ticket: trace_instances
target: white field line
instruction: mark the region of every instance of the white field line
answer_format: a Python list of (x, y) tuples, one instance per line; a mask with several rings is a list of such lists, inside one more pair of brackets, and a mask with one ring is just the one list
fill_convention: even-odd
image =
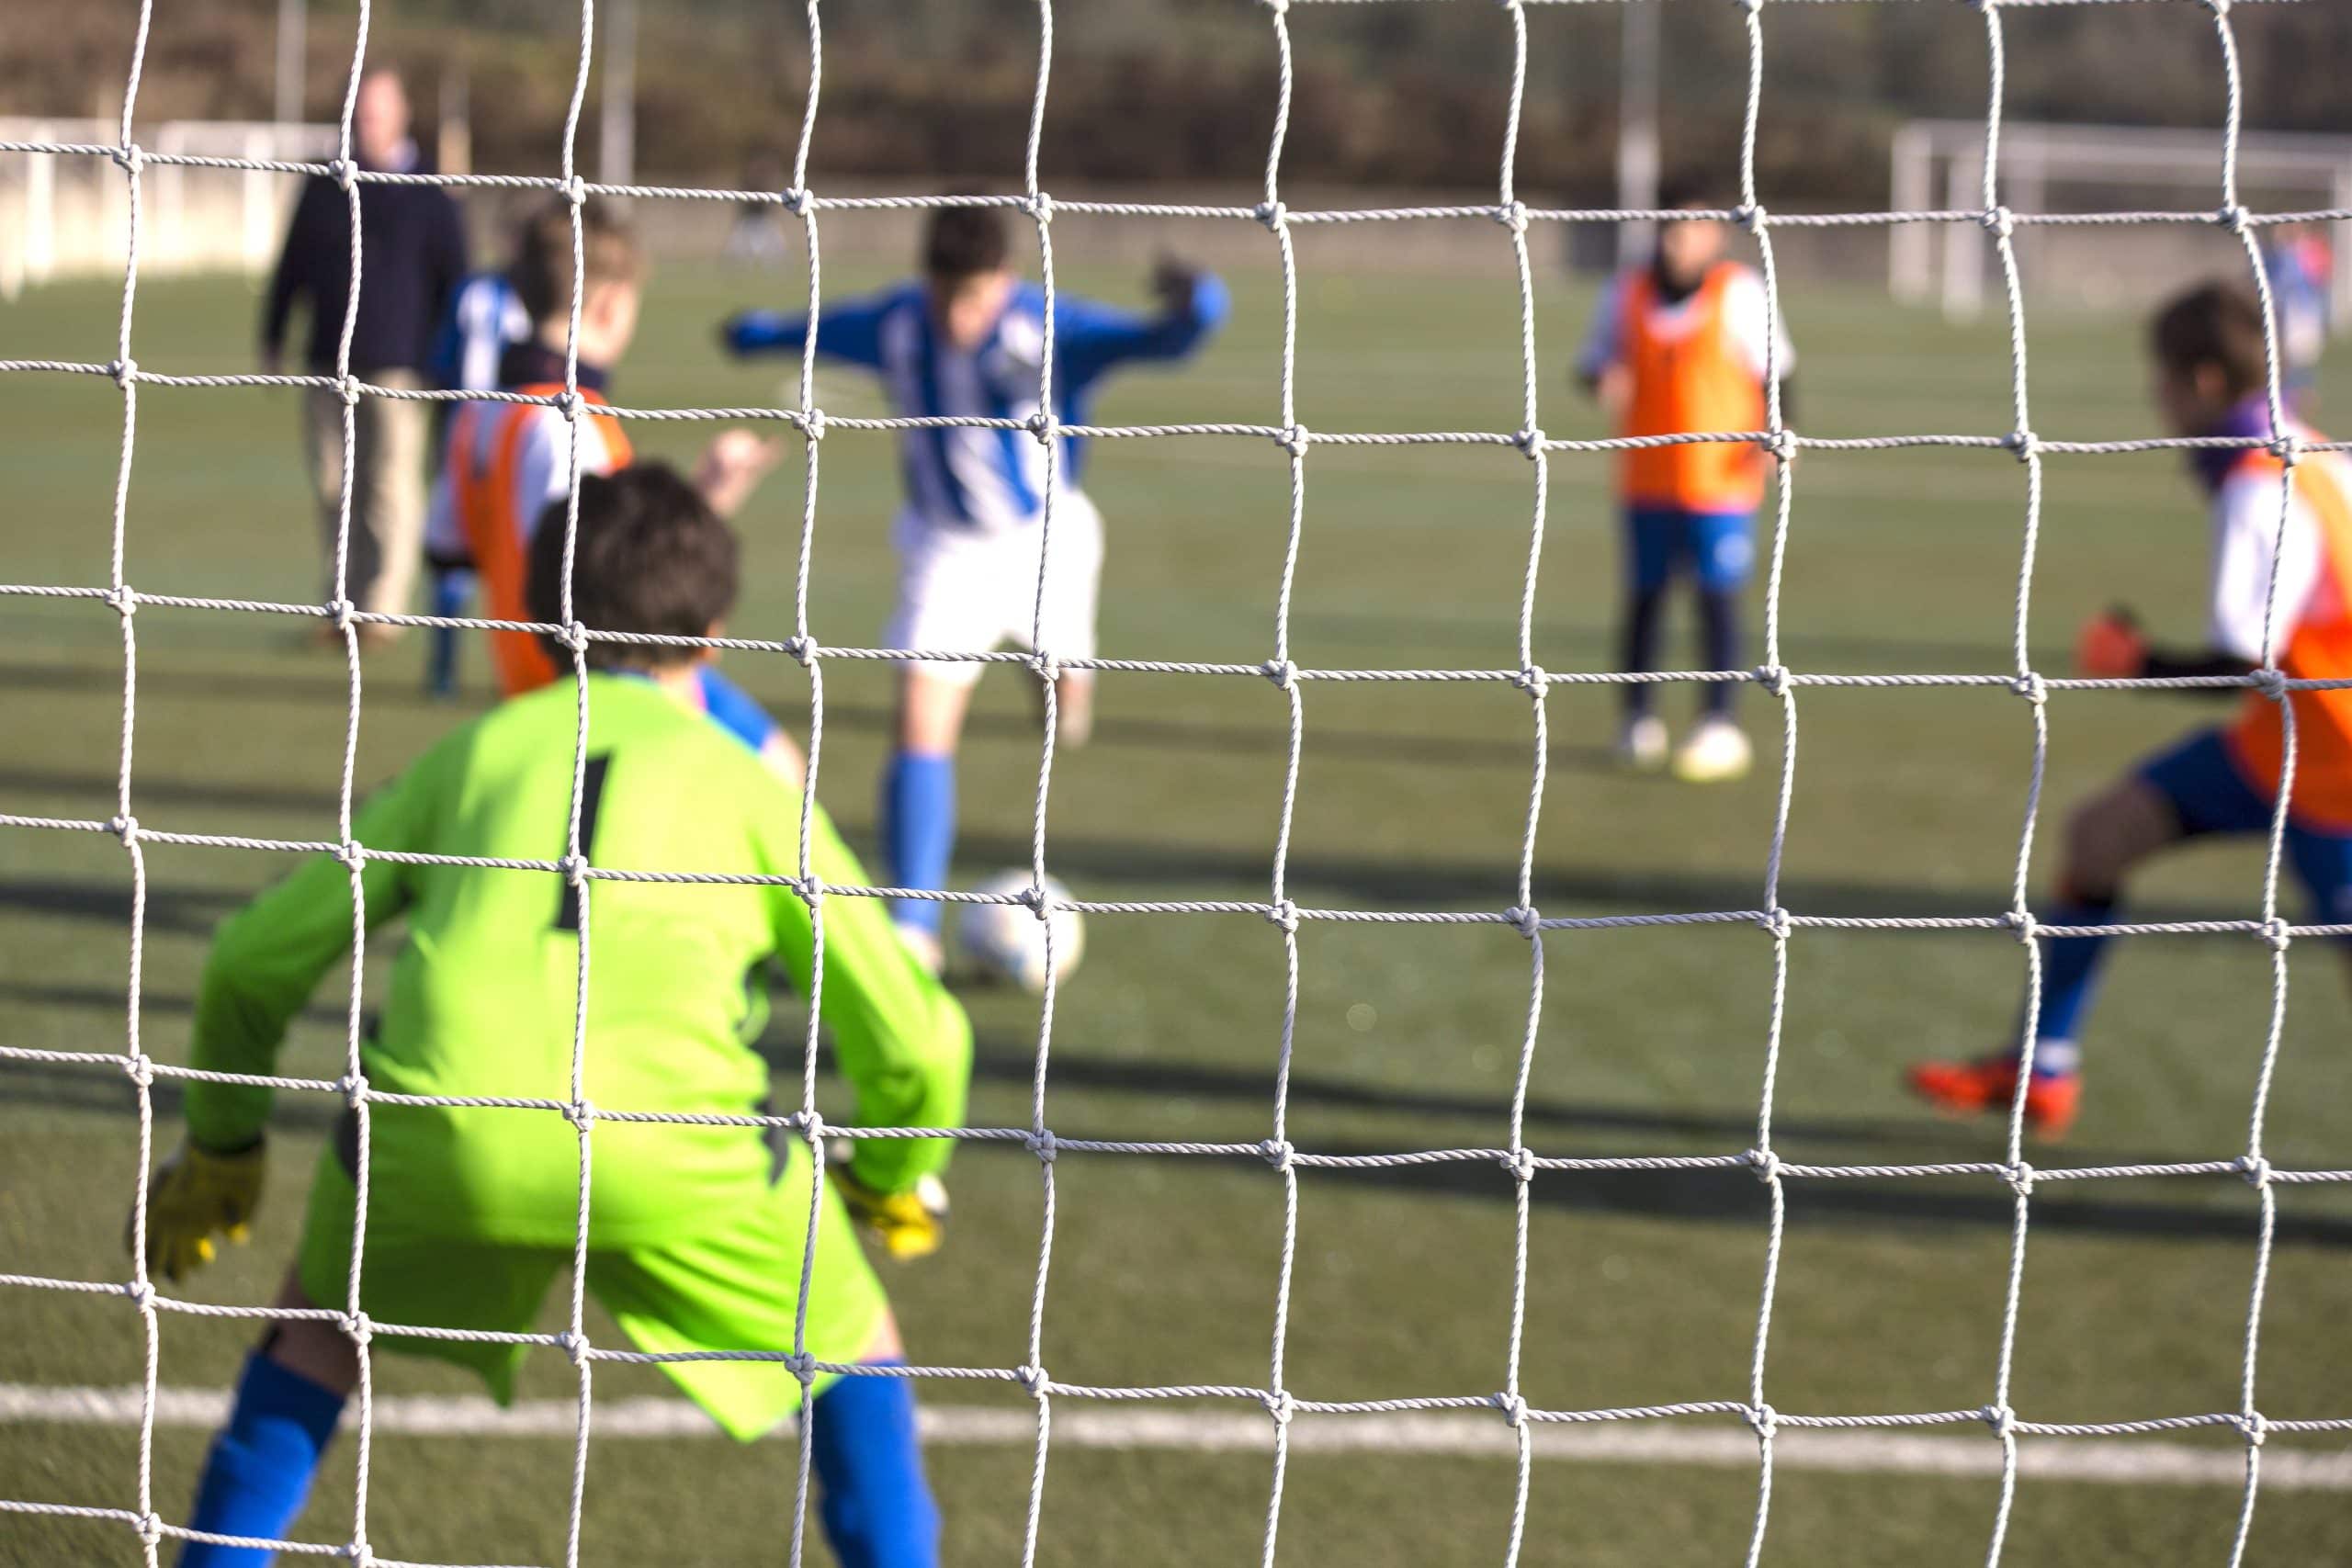
[[(2245, 1459), (2238, 1449), (2153, 1438), (2021, 1438), (2020, 1473), (2040, 1479), (2147, 1485), (2243, 1485)], [(1775, 1438), (1776, 1465), (1847, 1473), (1997, 1477), (2002, 1455), (1992, 1437), (1939, 1437), (1874, 1430), (1783, 1429)], [(1067, 1398), (1056, 1405), (1051, 1440), (1058, 1447), (1257, 1453), (1272, 1449), (1272, 1423), (1255, 1413), (1090, 1407)], [(1746, 1429), (1631, 1420), (1606, 1424), (1535, 1427), (1533, 1450), (1543, 1460), (1747, 1469), (1758, 1463), (1756, 1439)], [(1515, 1453), (1514, 1436), (1498, 1416), (1408, 1413), (1294, 1418), (1292, 1447), (1307, 1452), (1505, 1456)], [(576, 1408), (571, 1400), (525, 1400), (503, 1409), (483, 1396), (380, 1396), (374, 1401), (374, 1431), (387, 1435), (571, 1438)], [(136, 1427), (141, 1411), (139, 1389), (0, 1384), (0, 1423)], [(1035, 1440), (1035, 1417), (1028, 1408), (927, 1404), (921, 1411), (922, 1438), (936, 1446), (1029, 1446)], [(716, 1438), (718, 1430), (695, 1405), (677, 1398), (630, 1398), (597, 1402), (593, 1430), (597, 1438)], [(2273, 1442), (2264, 1453), (2264, 1487), (2352, 1492), (2352, 1450), (2301, 1451)], [(226, 1393), (164, 1388), (157, 1395), (158, 1426), (211, 1429), (226, 1417)]]

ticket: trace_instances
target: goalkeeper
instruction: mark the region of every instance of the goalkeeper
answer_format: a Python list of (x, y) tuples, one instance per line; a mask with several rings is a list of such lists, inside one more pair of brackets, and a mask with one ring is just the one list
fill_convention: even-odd
[[(571, 1099), (576, 978), (583, 927), (593, 928), (582, 1093), (613, 1110), (694, 1114), (756, 1112), (769, 1091), (765, 1065), (748, 1044), (764, 1020), (756, 976), (771, 962), (810, 995), (811, 910), (790, 887), (555, 878), (544, 874), (370, 859), (361, 869), (367, 925), (408, 919), (380, 1025), (360, 1055), (372, 1089), (409, 1095)], [(938, 1245), (946, 1140), (866, 1140), (824, 1189), (803, 1145), (777, 1160), (761, 1126), (594, 1122), (586, 1285), (642, 1351), (792, 1350), (809, 1205), (820, 1203), (805, 1345), (819, 1361), (897, 1363), (902, 1349), (884, 1292), (851, 1231), (853, 1213), (902, 1258)], [(318, 1160), (302, 1240), (277, 1306), (364, 1310), (372, 1324), (524, 1333), (574, 1251), (582, 1147), (573, 1124), (544, 1109), (385, 1105), (372, 1115), (365, 1151), (349, 1113)], [(696, 710), (695, 675), (707, 651), (594, 642), (588, 655), (589, 737), (579, 810), (581, 852), (602, 866), (774, 875), (798, 872), (798, 796)], [(565, 680), (506, 703), (444, 739), (357, 812), (353, 837), (372, 851), (550, 861), (564, 857), (575, 767), (575, 690)], [(954, 1127), (963, 1117), (971, 1039), (962, 1010), (912, 960), (876, 900), (837, 896), (824, 907), (822, 1012), (864, 1125)], [(717, 631), (736, 592), (737, 539), (674, 470), (650, 464), (582, 482), (574, 571), (574, 615), (597, 629), (698, 637)], [(278, 1321), (244, 1367), (228, 1424), (209, 1451), (191, 1524), (212, 1534), (282, 1540), (358, 1375), (356, 1347), (333, 1321)], [(313, 857), (220, 930), (199, 987), (190, 1059), (208, 1072), (269, 1075), (288, 1022), (352, 941), (351, 874), (335, 858)], [(825, 1529), (844, 1568), (934, 1562), (938, 1520), (919, 1462), (910, 1382), (873, 1375), (818, 1378), (813, 1443)], [(151, 1184), (144, 1236), (150, 1268), (174, 1280), (213, 1257), (216, 1232), (241, 1239), (261, 1190), (269, 1089), (196, 1079), (187, 1086), (186, 1142)], [(800, 1382), (782, 1361), (670, 1361), (663, 1368), (732, 1437), (757, 1438), (798, 1408)], [(525, 1347), (378, 1331), (374, 1346), (468, 1366), (507, 1400)], [(563, 527), (539, 527), (529, 561), (533, 615), (558, 621)], [(811, 871), (832, 886), (867, 880), (820, 810), (814, 816)], [(181, 1568), (263, 1565), (267, 1551), (193, 1542)], [(356, 1181), (363, 1157), (369, 1188), (360, 1286), (350, 1289)]]

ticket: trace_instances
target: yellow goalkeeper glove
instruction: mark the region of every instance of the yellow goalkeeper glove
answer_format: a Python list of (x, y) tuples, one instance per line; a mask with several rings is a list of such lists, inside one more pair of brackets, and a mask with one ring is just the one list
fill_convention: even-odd
[[(233, 1154), (215, 1154), (184, 1142), (153, 1174), (147, 1192), (145, 1249), (147, 1269), (174, 1281), (215, 1259), (215, 1232), (240, 1245), (249, 1238), (249, 1222), (260, 1201), (266, 1167), (266, 1145), (261, 1144)], [(135, 1215), (126, 1225), (126, 1247), (136, 1246)]]
[(945, 1187), (936, 1176), (925, 1175), (910, 1190), (896, 1193), (883, 1193), (862, 1183), (844, 1164), (832, 1167), (831, 1177), (854, 1221), (871, 1234), (895, 1259), (902, 1262), (932, 1255), (942, 1244), (949, 1206)]

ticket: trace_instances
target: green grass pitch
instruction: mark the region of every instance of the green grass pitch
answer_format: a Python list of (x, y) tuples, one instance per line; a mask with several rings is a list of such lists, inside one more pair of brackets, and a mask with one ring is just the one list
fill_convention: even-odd
[[(1743, 1170), (1540, 1175), (1533, 1187), (1523, 1391), (1553, 1410), (1746, 1397), (1765, 1245), (1765, 1190)], [(2042, 1185), (2026, 1257), (2013, 1400), (2031, 1418), (2091, 1422), (2235, 1409), (2255, 1245), (2254, 1193), (2222, 1178)], [(1793, 1182), (1764, 1388), (1777, 1409), (1810, 1413), (1973, 1409), (1992, 1398), (2012, 1208), (2005, 1188), (1977, 1179)], [(2027, 705), (2001, 690), (1805, 690), (1781, 901), (1800, 914), (1996, 914), (2007, 905), (2032, 739)], [(1532, 758), (1528, 699), (1501, 683), (1310, 684), (1289, 892), (1309, 908), (1499, 909), (1511, 902)], [(1726, 1154), (1753, 1144), (1770, 992), (1770, 940), (1738, 926), (1554, 932), (1526, 1126), (1539, 1154)], [(1044, 1360), (1057, 1379), (1095, 1385), (1266, 1382), (1281, 1224), (1280, 1179), (1252, 1160), (1063, 1156)], [(1786, 558), (1784, 661), (1805, 671), (2006, 671), (2022, 534), (2024, 470), (1998, 451), (1804, 454)], [(1289, 1134), (1302, 1149), (1363, 1152), (1501, 1145), (1527, 999), (1528, 952), (1511, 929), (1306, 925)], [(1532, 495), (1530, 465), (1510, 449), (1312, 449), (1291, 646), (1306, 667), (1510, 668)], [(1303, 1175), (1286, 1384), (1308, 1398), (1491, 1393), (1504, 1384), (1514, 1218), (1507, 1172), (1452, 1166)], [(1064, 1136), (1250, 1141), (1268, 1136), (1283, 990), (1280, 935), (1250, 916), (1097, 917), (1055, 1021), (1046, 1115)], [(1094, 745), (1056, 761), (1046, 859), (1084, 898), (1264, 898), (1284, 771), (1285, 704), (1263, 680), (1109, 674)], [(1896, 1088), (1906, 1059), (1988, 1048), (2011, 1024), (2024, 957), (2005, 934), (1803, 931), (1793, 937), (1774, 1144), (1782, 1159), (1852, 1164), (2000, 1158), (2001, 1130), (1925, 1116)], [(133, 809), (152, 828), (332, 838), (346, 700), (341, 662), (300, 649), (300, 621), (141, 608)], [(1088, 477), (1111, 526), (1102, 647), (1120, 658), (1258, 662), (1270, 656), (1287, 523), (1287, 462), (1272, 442), (1201, 438), (1099, 444)], [(1547, 915), (1747, 908), (1759, 900), (1781, 754), (1775, 705), (1746, 693), (1760, 767), (1745, 784), (1700, 791), (1611, 773), (1612, 694), (1555, 688), (1534, 892)], [(2123, 942), (2094, 1024), (2085, 1117), (2041, 1165), (2229, 1157), (2240, 1152), (2271, 999), (2267, 951), (2245, 937)], [(289, 395), (148, 388), (141, 391), (125, 570), (140, 591), (299, 602), (320, 594)], [(1518, 425), (1517, 294), (1500, 240), (1490, 275), (1438, 278), (1303, 269), (1297, 412), (1311, 430), (1510, 430)], [(0, 1041), (21, 1047), (121, 1050), (130, 885), (121, 847), (103, 835), (0, 829)], [(107, 1070), (0, 1064), (0, 1271), (122, 1280), (119, 1226), (136, 1176), (131, 1090)], [(2199, 630), (2204, 526), (2177, 457), (2052, 457), (2030, 634), (2037, 665), (2055, 673), (2081, 615), (2120, 598), (2185, 640)], [(1792, 280), (1788, 309), (1803, 357), (1801, 429), (1832, 435), (2009, 430), (2007, 338)], [(110, 608), (0, 597), (0, 811), (102, 818), (113, 814), (123, 657)], [(1271, 1475), (1264, 1454), (1056, 1447), (1046, 1474), (1039, 1558), (1050, 1564), (1254, 1561)], [(612, 1438), (591, 1450), (582, 1562), (598, 1564), (781, 1562), (792, 1467), (784, 1446)], [(1500, 1562), (1514, 1478), (1500, 1457), (1300, 1454), (1289, 1472), (1280, 1560), (1300, 1566)], [(440, 1562), (547, 1562), (562, 1555), (570, 1439), (383, 1436), (375, 1446), (368, 1534), (379, 1553)], [(101, 377), (0, 377), (0, 581), (105, 584), (122, 398)], [(961, 1154), (949, 1247), (889, 1278), (915, 1358), (1006, 1368), (1024, 1360), (1041, 1215), (1036, 1164), (1016, 1145)], [(1756, 1506), (1752, 1469), (1540, 1461), (1524, 1558), (1541, 1565), (1737, 1562)], [(1983, 1559), (1994, 1480), (1789, 1470), (1777, 1477), (1768, 1562), (1961, 1564)], [(2270, 1416), (2352, 1415), (2341, 1326), (2352, 1304), (2352, 1194), (2284, 1190), (2257, 1386)], [(2025, 1565), (2222, 1562), (2240, 1501), (2233, 1485), (2088, 1484), (2025, 1478), (2005, 1561)], [(731, 305), (797, 296), (803, 281), (673, 267), (657, 276), (620, 400), (645, 406), (779, 403), (794, 367), (721, 363), (708, 328)], [(890, 589), (888, 438), (840, 431), (826, 438), (809, 615), (820, 643), (874, 643)], [(1553, 671), (1607, 669), (1618, 555), (1602, 457), (1557, 458), (1534, 614), (1537, 660)], [(265, 853), (150, 847), (142, 1037), (176, 1060), (208, 930), (283, 863)], [(2267, 1152), (2280, 1166), (2342, 1168), (2352, 1077), (2337, 958), (2299, 943)], [(1101, 420), (1277, 422), (1279, 295), (1271, 244), (1225, 336), (1192, 368), (1117, 382)], [(2050, 439), (2152, 434), (2130, 323), (2050, 311), (2031, 319), (2033, 425)], [(0, 1290), (0, 1386), (123, 1386), (141, 1377), (139, 1316), (119, 1298)], [(961, 877), (1025, 863), (1038, 747), (1024, 679), (1001, 671), (985, 682), (966, 755)], [(2191, 699), (2056, 695), (2037, 889), (2067, 804), (2216, 708)], [(135, 1430), (0, 1423), (0, 1495), (134, 1506)], [(161, 372), (243, 369), (254, 302), (243, 284), (143, 280), (134, 353)], [(357, 777), (363, 790), (488, 697), (484, 650), (469, 646), (463, 702), (427, 703), (418, 637), (368, 666)], [(954, 1562), (1017, 1559), (1031, 1461), (1021, 1444), (933, 1451)], [(288, 1097), (256, 1241), (187, 1288), (205, 1302), (265, 1301), (292, 1244), (303, 1179), (330, 1108)], [(887, 723), (888, 671), (829, 663), (820, 798), (862, 846)], [(801, 482), (797, 454), (750, 508), (742, 636), (790, 636)], [(0, 310), (0, 356), (111, 359), (119, 291), (77, 284)], [(1025, 1125), (1038, 1019), (1031, 999), (977, 991), (977, 1123)], [(2258, 847), (2184, 853), (2137, 890), (2140, 908), (2242, 918), (2258, 907)], [(2352, 1557), (2352, 1508), (2340, 1492), (2266, 1490), (2252, 1529), (2255, 1562)], [(1551, 276), (1538, 288), (1544, 424), (1555, 435), (1598, 431), (1564, 377), (1590, 293)], [(140, 1549), (124, 1527), (0, 1515), (0, 1563), (132, 1563)], [(170, 1388), (225, 1387), (252, 1325), (165, 1314), (160, 1381)], [(287, 1071), (332, 1077), (342, 1057), (340, 991), (331, 983), (288, 1046)], [(805, 737), (809, 685), (787, 658), (737, 655), (729, 668)], [(204, 1438), (175, 1427), (155, 1442), (156, 1506), (180, 1518)], [(345, 1540), (354, 1499), (348, 1440), (321, 1477), (304, 1538)], [(452, 1373), (384, 1356), (381, 1394), (469, 1393)], [(1087, 269), (1084, 223), (1069, 222), (1064, 284), (1124, 296), (1135, 280)], [(600, 1366), (599, 1400), (668, 1393), (650, 1369)], [(643, 449), (683, 459), (707, 426), (635, 424)], [(1026, 1405), (1017, 1389), (926, 1385), (932, 1404)], [(552, 1350), (528, 1367), (530, 1397), (568, 1396), (571, 1367)], [(873, 412), (870, 388), (826, 372), (827, 408)], [(769, 1044), (797, 1059), (788, 1012)]]

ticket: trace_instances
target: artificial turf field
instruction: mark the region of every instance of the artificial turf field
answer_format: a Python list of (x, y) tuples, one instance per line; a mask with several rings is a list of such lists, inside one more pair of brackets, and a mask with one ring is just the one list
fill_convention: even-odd
[[(1766, 1190), (1745, 1169), (1541, 1174), (1533, 1183), (1522, 1392), (1555, 1411), (1746, 1397), (1765, 1252)], [(2033, 1200), (2011, 1397), (2028, 1418), (2098, 1422), (2237, 1409), (2257, 1204), (2245, 1181), (2209, 1178), (2041, 1184)], [(2013, 1209), (2006, 1186), (1983, 1178), (1792, 1182), (1764, 1389), (1785, 1413), (1967, 1410), (1992, 1398)], [(2007, 906), (2031, 748), (2029, 708), (2005, 691), (1806, 689), (1781, 902), (1799, 915), (1996, 914)], [(1770, 940), (1736, 925), (1550, 932), (1526, 1139), (1540, 1155), (1734, 1155), (1754, 1145), (1771, 989)], [(1498, 910), (1513, 902), (1532, 750), (1528, 698), (1506, 683), (1310, 683), (1287, 892), (1307, 908)], [(1266, 1383), (1282, 1222), (1281, 1179), (1256, 1160), (1064, 1155), (1043, 1356), (1057, 1381), (1107, 1386)], [(1288, 1136), (1325, 1154), (1501, 1145), (1528, 1000), (1527, 944), (1510, 929), (1306, 923)], [(1804, 455), (1786, 563), (1783, 660), (1803, 671), (2006, 671), (2026, 476), (1999, 451)], [(1512, 668), (1532, 497), (1530, 465), (1510, 448), (1315, 449), (1291, 623), (1293, 658), (1307, 669)], [(1285, 1385), (1309, 1399), (1491, 1393), (1504, 1385), (1514, 1233), (1510, 1176), (1498, 1166), (1303, 1173)], [(1046, 1115), (1063, 1137), (1248, 1142), (1269, 1135), (1284, 977), (1279, 932), (1252, 915), (1099, 916), (1055, 1017)], [(1056, 759), (1046, 863), (1089, 899), (1265, 899), (1285, 766), (1286, 704), (1262, 679), (1109, 673), (1094, 745)], [(2024, 960), (2007, 934), (1805, 931), (1793, 936), (1772, 1144), (1783, 1161), (1865, 1164), (2000, 1159), (2002, 1130), (1924, 1115), (1896, 1088), (1908, 1058), (1988, 1049), (2011, 1024)], [(284, 616), (141, 608), (132, 809), (147, 827), (288, 839), (334, 838), (346, 678)], [(1288, 518), (1286, 458), (1270, 441), (1200, 437), (1098, 445), (1088, 479), (1110, 523), (1102, 650), (1117, 658), (1257, 663), (1270, 656)], [(2094, 1023), (2086, 1114), (2038, 1166), (2226, 1158), (2240, 1154), (2271, 1003), (2267, 950), (2240, 935), (2123, 942)], [(1546, 916), (1754, 908), (1760, 900), (1781, 752), (1770, 699), (1746, 694), (1760, 764), (1747, 783), (1701, 791), (1610, 771), (1611, 693), (1555, 687), (1533, 890)], [(153, 388), (141, 392), (125, 570), (140, 591), (299, 602), (318, 592), (290, 394)], [(1311, 430), (1513, 430), (1520, 422), (1516, 294), (1499, 238), (1493, 272), (1441, 278), (1348, 272), (1309, 251), (1302, 280), (1298, 416)], [(0, 1043), (61, 1050), (121, 1050), (129, 931), (128, 857), (106, 835), (0, 829)], [(130, 1088), (109, 1069), (0, 1063), (0, 1272), (117, 1281), (136, 1155)], [(2030, 640), (2053, 674), (2082, 614), (2120, 598), (2184, 641), (2199, 631), (2203, 523), (2177, 457), (2052, 457)], [(1792, 281), (1807, 433), (2007, 432), (2007, 337)], [(112, 609), (6, 596), (0, 615), (0, 811), (100, 819), (113, 815), (123, 661)], [(1064, 1444), (1049, 1457), (1038, 1556), (1052, 1564), (1252, 1561), (1264, 1534), (1267, 1455)], [(1300, 1452), (1287, 1476), (1279, 1557), (1295, 1564), (1496, 1562), (1504, 1555), (1515, 1470), (1502, 1456)], [(571, 1438), (381, 1435), (374, 1450), (367, 1534), (379, 1554), (440, 1563), (562, 1560)], [(582, 1562), (686, 1565), (782, 1561), (790, 1449), (617, 1437), (591, 1449)], [(0, 376), (0, 581), (105, 584), (122, 398), (101, 377)], [(1036, 1161), (1018, 1145), (960, 1154), (949, 1247), (889, 1279), (913, 1356), (928, 1364), (1008, 1368), (1024, 1360), (1042, 1213)], [(1534, 1470), (1524, 1561), (1603, 1564), (1737, 1562), (1757, 1506), (1754, 1467), (1541, 1460)], [(1764, 1560), (1827, 1564), (1980, 1562), (1996, 1508), (1993, 1478), (1784, 1468), (1775, 1481)], [(2270, 1417), (2351, 1415), (2352, 1195), (2324, 1185), (2282, 1190), (2257, 1387)], [(2027, 1478), (2004, 1555), (2011, 1564), (2222, 1562), (2240, 1490)], [(896, 469), (887, 437), (838, 431), (825, 441), (809, 624), (822, 644), (871, 645), (888, 603)], [(658, 274), (618, 400), (637, 407), (775, 403), (790, 366), (721, 363), (707, 331), (722, 310), (803, 286), (676, 265)], [(1534, 614), (1536, 660), (1555, 672), (1607, 669), (1618, 560), (1602, 457), (1557, 457)], [(177, 1060), (207, 931), (285, 863), (262, 852), (150, 845), (141, 1023), (147, 1050)], [(2281, 1168), (2343, 1168), (2352, 1079), (2338, 960), (2299, 943), (2265, 1151)], [(1100, 420), (1277, 422), (1279, 287), (1270, 267), (1237, 276), (1237, 320), (1193, 367), (1115, 382)], [(2031, 320), (2033, 427), (2047, 439), (2153, 434), (2130, 321), (2042, 311)], [(141, 1320), (120, 1298), (0, 1290), (0, 1386), (135, 1386)], [(1023, 676), (988, 679), (965, 751), (962, 878), (1026, 863), (1038, 747)], [(2217, 708), (2199, 700), (2060, 694), (2050, 700), (2051, 772), (2036, 889), (2066, 803)], [(135, 1507), (135, 1429), (0, 1423), (0, 1496)], [(245, 368), (254, 299), (241, 282), (142, 280), (135, 356), (164, 372)], [(953, 1562), (1018, 1559), (1032, 1456), (1022, 1440), (933, 1450)], [(204, 1302), (266, 1301), (293, 1244), (305, 1179), (333, 1105), (286, 1099), (256, 1241), (184, 1288)], [(415, 638), (368, 666), (356, 778), (363, 791), (489, 698), (479, 647), (457, 706), (424, 701)], [(820, 799), (867, 847), (889, 671), (830, 662)], [(751, 505), (741, 636), (790, 636), (801, 479), (796, 456)], [(1039, 1021), (1032, 998), (976, 989), (976, 1124), (1025, 1125)], [(112, 358), (118, 289), (74, 284), (0, 310), (0, 357)], [(2250, 1560), (2306, 1564), (2352, 1557), (2352, 1496), (2277, 1486), (2259, 1499)], [(2236, 919), (2257, 911), (2258, 847), (2188, 852), (2139, 888), (2138, 908)], [(126, 1526), (0, 1514), (0, 1562), (138, 1562)], [(1590, 293), (1546, 276), (1536, 321), (1550, 434), (1598, 432), (1564, 378)], [(165, 1314), (159, 1380), (173, 1390), (225, 1387), (253, 1325)], [(285, 1071), (332, 1078), (344, 1050), (340, 987), (331, 980), (287, 1047)], [(808, 678), (786, 657), (737, 655), (728, 667), (806, 737)], [(204, 1436), (168, 1427), (155, 1439), (155, 1506), (182, 1517)], [(322, 1473), (304, 1539), (349, 1538), (355, 1444)], [(475, 1393), (437, 1365), (380, 1356), (381, 1396)], [(1134, 279), (1089, 270), (1077, 221), (1058, 231), (1065, 284), (1133, 299)], [(955, 1382), (922, 1390), (933, 1406), (1028, 1408), (1015, 1387)], [(600, 1364), (598, 1400), (667, 1394), (655, 1371)], [(686, 458), (710, 427), (639, 422), (640, 450)], [(569, 1398), (571, 1365), (551, 1349), (527, 1366), (526, 1397)], [(880, 412), (865, 382), (828, 372), (820, 397), (832, 412)], [(783, 998), (767, 1045), (796, 1072), (797, 1021)], [(2326, 1453), (2327, 1439), (2274, 1436), (2271, 1452)], [(837, 289), (883, 275), (829, 261)], [(1928, 1436), (1992, 1451), (1976, 1426)], [(2236, 1452), (2227, 1430), (2173, 1439)]]

